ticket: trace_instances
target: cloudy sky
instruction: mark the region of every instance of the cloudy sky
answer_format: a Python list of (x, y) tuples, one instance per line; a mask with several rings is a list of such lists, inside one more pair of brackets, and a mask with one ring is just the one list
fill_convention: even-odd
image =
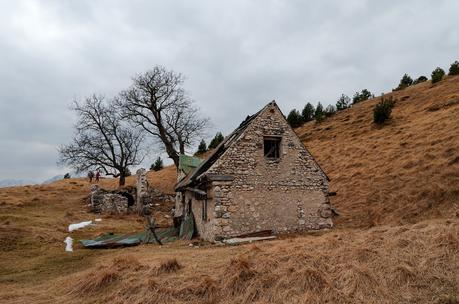
[(70, 141), (75, 118), (69, 110), (70, 102), (96, 92), (110, 96), (129, 86), (131, 77), (158, 64), (186, 75), (185, 87), (205, 115), (211, 118), (213, 125), (210, 135), (221, 129), (226, 135), (248, 114), (255, 112), (274, 98), (286, 114), (293, 107), (302, 108), (306, 101), (333, 104), (342, 92), (349, 95), (366, 87), (375, 94), (391, 90), (405, 72), (413, 76), (428, 75), (437, 65), (447, 69), (453, 60), (459, 60), (459, 1), (366, 1), (362, 0), (330, 1), (270, 1), (266, 0), (220, 1), (99, 1), (95, 0), (53, 1), (19, 1), (0, 0), (0, 178), (27, 178), (39, 181), (67, 171), (56, 166), (57, 146)]

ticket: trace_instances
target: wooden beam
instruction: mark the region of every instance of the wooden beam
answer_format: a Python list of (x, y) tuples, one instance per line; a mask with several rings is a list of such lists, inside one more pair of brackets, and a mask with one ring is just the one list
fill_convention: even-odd
[(208, 194), (204, 191), (199, 189), (188, 187), (183, 188), (188, 191), (191, 191), (202, 195), (206, 195)]
[(226, 175), (210, 174), (206, 174), (206, 178), (210, 181), (233, 181), (234, 179), (234, 177), (230, 175)]

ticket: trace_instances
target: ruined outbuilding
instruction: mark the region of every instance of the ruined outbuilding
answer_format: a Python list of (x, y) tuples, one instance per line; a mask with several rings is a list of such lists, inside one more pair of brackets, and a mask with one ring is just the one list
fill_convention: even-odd
[(290, 126), (274, 100), (257, 113), (246, 118), (214, 151), (212, 155), (179, 181), (176, 187), (177, 195), (175, 216), (180, 217), (191, 211), (194, 215), (197, 231), (201, 238), (211, 241), (268, 231), (275, 233), (283, 233), (328, 228), (332, 227), (332, 213), (328, 197), (328, 177), (308, 151)]

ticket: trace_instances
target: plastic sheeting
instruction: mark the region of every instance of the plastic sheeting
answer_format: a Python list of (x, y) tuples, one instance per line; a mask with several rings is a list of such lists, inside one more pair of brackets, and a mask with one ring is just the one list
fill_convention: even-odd
[[(86, 248), (94, 249), (99, 248), (111, 248), (131, 246), (135, 246), (141, 244), (155, 244), (157, 243), (156, 239), (150, 229), (148, 228), (143, 232), (132, 234), (119, 235), (119, 234), (108, 233), (91, 240), (80, 240), (80, 243)], [(193, 214), (191, 213), (186, 216), (179, 229), (174, 227), (163, 229), (155, 229), (156, 236), (161, 243), (168, 243), (179, 239), (190, 240), (193, 236), (195, 232), (195, 227)]]

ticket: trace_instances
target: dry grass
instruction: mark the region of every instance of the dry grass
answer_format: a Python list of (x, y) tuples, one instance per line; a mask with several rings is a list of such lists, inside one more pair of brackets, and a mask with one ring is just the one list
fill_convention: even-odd
[[(198, 248), (181, 241), (161, 246), (149, 245), (119, 249), (85, 250), (76, 244), (74, 253), (64, 252), (64, 238), (68, 235), (67, 224), (97, 217), (85, 209), (83, 201), (89, 190), (87, 181), (80, 179), (63, 180), (49, 185), (20, 187), (0, 189), (0, 303), (300, 303), (459, 303), (459, 220), (458, 216), (459, 156), (459, 103), (454, 102), (459, 96), (459, 77), (449, 77), (434, 86), (424, 83), (393, 94), (397, 101), (391, 122), (379, 129), (371, 124), (372, 107), (378, 100), (368, 101), (342, 112), (320, 124), (310, 123), (297, 130), (303, 140), (331, 178), (331, 188), (339, 194), (331, 201), (343, 213), (336, 221), (336, 228), (327, 232), (285, 236), (278, 240), (230, 247), (221, 247), (202, 243)], [(71, 234), (74, 239), (90, 238), (109, 231), (127, 233), (142, 230), (145, 223), (134, 215), (119, 217), (104, 216), (102, 222)], [(166, 169), (148, 174), (149, 182), (169, 193), (175, 182), (175, 169)], [(100, 184), (106, 188), (116, 188), (116, 180), (103, 179)], [(133, 184), (134, 179), (130, 177), (127, 184)]]
[(331, 179), (331, 191), (337, 191), (338, 195), (332, 198), (332, 202), (343, 214), (336, 222), (338, 226), (357, 227), (370, 227), (374, 225), (411, 223), (425, 219), (449, 216), (459, 212), (459, 76), (449, 77), (434, 86), (427, 82), (385, 95), (394, 97), (397, 101), (392, 113), (393, 117), (385, 126), (379, 127), (372, 124), (372, 109), (380, 98), (360, 103), (350, 109), (340, 112), (334, 117), (319, 124), (311, 122), (296, 130), (300, 137)]
[(158, 275), (176, 272), (182, 268), (183, 266), (179, 264), (176, 258), (172, 258), (162, 262), (161, 263), (155, 270), (155, 274)]

